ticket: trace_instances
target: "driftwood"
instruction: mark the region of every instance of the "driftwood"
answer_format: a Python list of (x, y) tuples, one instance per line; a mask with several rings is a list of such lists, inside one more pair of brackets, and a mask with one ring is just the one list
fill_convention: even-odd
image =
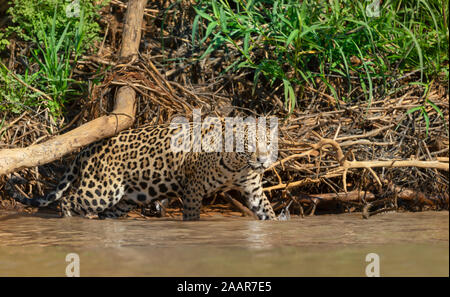
[[(393, 190), (394, 196), (383, 199), (370, 202), (366, 201), (362, 211), (362, 217), (367, 220), (369, 217), (379, 213), (383, 213), (398, 210), (398, 200), (400, 199), (417, 205), (421, 207), (425, 206), (432, 207), (441, 204), (448, 205), (449, 201), (448, 192), (435, 198), (428, 198), (423, 192), (407, 188), (402, 188), (395, 185), (391, 184), (388, 186), (392, 192)], [(385, 206), (373, 211), (369, 211), (374, 207), (379, 205), (383, 205)]]
[(226, 199), (226, 200), (237, 208), (238, 208), (240, 212), (246, 216), (251, 217), (255, 219), (258, 219), (256, 215), (248, 208), (244, 205), (232, 197), (227, 193), (224, 193), (220, 195)]
[[(25, 168), (48, 163), (100, 139), (112, 136), (118, 132), (131, 126), (134, 122), (136, 93), (134, 89), (129, 86), (123, 86), (118, 91), (116, 96), (114, 108), (110, 115), (100, 117), (77, 128), (65, 134), (56, 136), (46, 142), (29, 146), (25, 148), (7, 149), (0, 151), (0, 175), (7, 174)], [(132, 59), (137, 56), (140, 41), (144, 10), (147, 0), (130, 0), (128, 4), (123, 33), (122, 46), (119, 59)]]
[[(400, 167), (408, 167), (431, 168), (449, 171), (449, 158), (436, 158), (436, 160), (431, 161), (409, 160), (398, 160), (380, 161), (376, 160), (370, 161), (348, 161), (341, 148), (341, 145), (335, 140), (322, 138), (317, 144), (309, 144), (311, 149), (300, 154), (293, 154), (279, 161), (272, 164), (267, 170), (270, 170), (279, 165), (284, 165), (285, 162), (310, 155), (315, 153), (319, 150), (326, 146), (332, 146), (336, 152), (335, 158), (339, 162), (340, 166), (327, 175), (327, 177), (334, 177), (342, 175), (343, 185), (344, 191), (347, 192), (347, 174), (349, 169), (367, 169), (373, 176), (379, 185), (382, 186), (381, 180), (372, 168), (381, 167), (391, 168)], [(264, 191), (269, 191), (295, 187), (317, 181), (308, 179), (298, 181), (289, 183), (284, 183), (280, 181), (278, 185), (265, 188)]]

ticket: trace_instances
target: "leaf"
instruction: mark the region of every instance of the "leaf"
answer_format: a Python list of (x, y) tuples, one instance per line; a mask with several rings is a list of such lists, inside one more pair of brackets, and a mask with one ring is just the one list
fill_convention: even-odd
[(220, 18), (220, 14), (218, 8), (217, 9), (217, 4), (215, 0), (214, 0), (210, 3), (212, 4), (213, 12), (213, 13), (217, 20), (218, 19)]
[(55, 52), (57, 53), (59, 50), (63, 42), (67, 40), (66, 35), (70, 25), (70, 21), (66, 26), (61, 36), (60, 35), (60, 39), (57, 44), (55, 48), (54, 49)]
[(226, 17), (225, 12), (223, 8), (224, 7), (220, 7), (219, 18), (218, 18), (220, 22), (221, 29), (225, 34), (229, 32), (228, 28), (227, 27), (227, 15)]
[(201, 43), (204, 43), (211, 33), (216, 27), (219, 24), (215, 21), (214, 21), (210, 23), (209, 24), (207, 27), (205, 35), (201, 41)]
[(254, 1), (253, 0), (249, 0), (246, 6), (246, 10), (250, 10), (252, 7), (254, 3)]
[(200, 17), (200, 15), (196, 15), (196, 17), (194, 19), (192, 27), (192, 34), (191, 41), (192, 39), (192, 44), (194, 44), (198, 29), (198, 24)]
[(250, 32), (248, 32), (245, 34), (244, 41), (244, 51), (245, 55), (249, 56), (248, 55), (249, 43), (250, 36)]
[(216, 39), (215, 42), (210, 44), (206, 50), (199, 58), (199, 60), (201, 60), (203, 59), (209, 54), (215, 50), (215, 48), (219, 47), (223, 42), (223, 40), (221, 39)]
[(286, 49), (294, 39), (298, 37), (299, 30), (297, 29), (295, 29), (295, 30), (291, 32), (285, 44)]
[(290, 81), (286, 79), (283, 79), (284, 90), (285, 100), (285, 107), (289, 112), (289, 113), (293, 112), (295, 106), (296, 100), (295, 93)]
[(261, 73), (261, 71), (259, 67), (255, 70), (255, 72), (253, 82), (252, 95), (256, 94), (255, 93), (259, 78), (259, 77)]
[(242, 57), (242, 56), (238, 58), (222, 72), (225, 73), (226, 73), (236, 66), (236, 63), (237, 65), (240, 61), (241, 63)]
[(428, 137), (429, 128), (430, 124), (430, 120), (428, 114), (423, 107), (422, 112), (422, 114), (425, 120), (426, 126), (426, 137)]
[(410, 109), (406, 112), (406, 114), (410, 114), (415, 112), (418, 111), (422, 110), (422, 106), (416, 106), (418, 107), (414, 107)]
[(194, 9), (198, 15), (199, 15), (205, 19), (206, 19), (211, 22), (213, 21), (212, 17), (203, 11), (198, 9), (194, 7)]
[(442, 119), (446, 119), (444, 117), (444, 115), (439, 107), (433, 103), (430, 99), (427, 99), (427, 103), (439, 114)]
[(290, 104), (289, 113), (292, 113), (294, 110), (296, 102), (296, 99), (293, 87), (291, 85), (289, 89)]
[(404, 29), (408, 34), (411, 38), (414, 44), (418, 54), (420, 67), (421, 79), (419, 80), (423, 81), (423, 74), (424, 66), (423, 59), (423, 55), (421, 47), (416, 37), (413, 32), (404, 25), (398, 21), (397, 20), (393, 20), (397, 23), (404, 28)]
[(247, 60), (244, 61), (238, 64), (236, 68), (238, 69), (243, 68), (247, 68), (251, 67), (251, 66)]
[(284, 79), (283, 80), (284, 91), (285, 99), (285, 108), (287, 107), (287, 103), (289, 99), (289, 92), (290, 82), (288, 80)]

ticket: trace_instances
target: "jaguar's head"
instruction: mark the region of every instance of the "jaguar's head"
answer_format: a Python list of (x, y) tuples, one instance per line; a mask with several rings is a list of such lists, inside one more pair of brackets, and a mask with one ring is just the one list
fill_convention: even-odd
[(277, 159), (277, 151), (276, 141), (277, 134), (273, 134), (274, 132), (267, 129), (264, 134), (260, 132), (259, 133), (253, 129), (248, 129), (246, 128), (243, 135), (243, 141), (236, 141), (234, 147), (235, 152), (227, 154), (229, 166), (235, 169), (241, 169), (245, 168), (262, 173)]

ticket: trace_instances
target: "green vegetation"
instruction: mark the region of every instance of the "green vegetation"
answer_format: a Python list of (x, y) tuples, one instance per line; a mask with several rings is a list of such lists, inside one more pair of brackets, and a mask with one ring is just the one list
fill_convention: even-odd
[[(98, 7), (93, 4), (93, 1), (85, 0), (70, 1), (66, 0), (48, 0), (44, 1), (26, 0), (15, 0), (11, 2), (12, 6), (7, 10), (12, 19), (13, 25), (6, 28), (5, 35), (8, 36), (15, 32), (22, 40), (42, 43), (46, 37), (44, 32), (49, 32), (54, 26), (56, 36), (61, 36), (66, 27), (68, 22), (72, 22), (74, 27), (79, 27), (82, 20), (77, 17), (75, 9), (71, 9), (71, 3), (79, 3), (79, 11), (84, 13), (84, 22), (83, 27), (86, 40), (91, 40), (97, 38), (100, 28), (98, 24), (95, 20), (97, 16)], [(66, 39), (73, 39), (75, 32), (68, 30)], [(89, 46), (88, 42), (82, 43), (83, 49)], [(66, 10), (73, 14), (68, 16)], [(3, 41), (4, 44), (8, 43)], [(0, 48), (2, 50), (5, 48)]]
[(437, 76), (445, 76), (448, 80), (448, 46), (449, 42), (448, 21), (448, 1), (426, 0), (409, 1), (401, 0), (384, 1), (379, 7), (379, 15), (372, 4), (378, 1), (296, 0), (207, 0), (199, 2), (195, 9), (197, 15), (194, 20), (192, 38), (193, 44), (202, 50), (200, 61), (218, 49), (238, 52), (238, 57), (225, 71), (237, 71), (241, 69), (254, 69), (254, 87), (263, 80), (272, 86), (283, 85), (286, 109), (291, 111), (297, 102), (298, 93), (294, 92), (294, 85), (302, 88), (306, 85), (314, 87), (319, 83), (325, 84), (334, 97), (338, 98), (333, 78), (342, 78), (345, 82), (347, 96), (339, 99), (350, 102), (355, 79), (361, 87), (369, 103), (373, 100), (375, 86), (387, 86), (390, 81), (407, 73), (417, 71), (416, 80), (426, 82)]
[[(72, 3), (62, 0), (34, 2), (30, 0), (17, 0), (9, 10), (15, 25), (8, 27), (5, 34), (10, 36), (14, 31), (19, 39), (32, 42), (31, 57), (22, 57), (26, 65), (24, 74), (14, 74), (12, 69), (7, 69), (2, 63), (0, 73), (0, 95), (2, 99), (0, 103), (0, 109), (15, 113), (19, 113), (27, 108), (39, 105), (49, 109), (51, 115), (57, 117), (63, 112), (64, 104), (74, 96), (83, 84), (72, 79), (73, 68), (82, 54), (87, 50), (93, 39), (98, 38), (99, 27), (95, 20), (97, 16), (95, 7), (91, 1), (77, 1), (80, 5), (78, 11), (66, 7)], [(3, 46), (7, 42), (0, 42)]]
[[(424, 100), (423, 104), (419, 106), (411, 108), (406, 112), (405, 116), (409, 114), (418, 112), (420, 116), (424, 119), (425, 123), (425, 131), (426, 137), (428, 137), (430, 124), (430, 118), (427, 111), (427, 107), (429, 106), (436, 111), (436, 112), (443, 121), (444, 127), (448, 135), (449, 130), (448, 129), (444, 114), (439, 107), (435, 104), (428, 98), (429, 92), (434, 81), (433, 79), (428, 83), (422, 83), (418, 82), (419, 85), (423, 85), (424, 89), (424, 93), (422, 97)], [(397, 130), (400, 124), (400, 122), (396, 128)]]
[[(71, 79), (72, 71), (72, 65), (75, 65), (81, 53), (84, 39), (84, 21), (83, 11), (81, 11), (78, 25), (74, 22), (70, 22), (65, 26), (64, 30), (58, 38), (56, 31), (56, 12), (49, 32), (46, 32), (46, 29), (42, 22), (39, 23), (41, 30), (38, 32), (42, 34), (42, 48), (40, 44), (37, 49), (32, 52), (34, 59), (39, 65), (39, 69), (38, 73), (42, 74), (38, 80), (39, 84), (53, 99), (47, 103), (52, 114), (58, 114), (61, 110), (66, 100), (68, 93), (75, 91), (69, 87), (69, 83), (76, 83)], [(71, 56), (74, 59), (71, 61)]]
[(24, 75), (16, 74), (11, 73), (4, 64), (0, 62), (0, 94), (1, 98), (0, 105), (0, 111), (8, 111), (16, 114), (20, 113), (25, 109), (37, 106), (39, 104), (41, 95), (31, 90), (28, 86), (34, 85), (39, 74), (37, 73), (30, 75), (27, 69)]

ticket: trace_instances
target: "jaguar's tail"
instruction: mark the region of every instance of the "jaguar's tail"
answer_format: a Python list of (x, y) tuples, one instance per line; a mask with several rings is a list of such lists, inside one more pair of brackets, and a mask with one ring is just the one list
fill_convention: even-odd
[(55, 190), (47, 194), (47, 195), (35, 197), (30, 199), (15, 189), (14, 184), (24, 184), (27, 182), (25, 179), (15, 176), (9, 179), (6, 183), (5, 188), (8, 193), (12, 198), (21, 203), (26, 205), (38, 207), (43, 207), (47, 206), (51, 203), (60, 199), (64, 193), (72, 183), (76, 176), (73, 173), (73, 169), (76, 165), (77, 161), (76, 159), (72, 165), (64, 174), (58, 185)]
[(17, 201), (25, 205), (33, 206), (38, 207), (43, 207), (47, 206), (51, 203), (61, 198), (63, 193), (70, 185), (70, 183), (60, 183), (55, 190), (43, 196), (34, 197), (30, 199), (21, 193), (16, 189), (15, 189), (14, 185), (19, 184), (25, 184), (27, 180), (20, 178), (14, 176), (6, 182), (5, 188), (10, 196)]

